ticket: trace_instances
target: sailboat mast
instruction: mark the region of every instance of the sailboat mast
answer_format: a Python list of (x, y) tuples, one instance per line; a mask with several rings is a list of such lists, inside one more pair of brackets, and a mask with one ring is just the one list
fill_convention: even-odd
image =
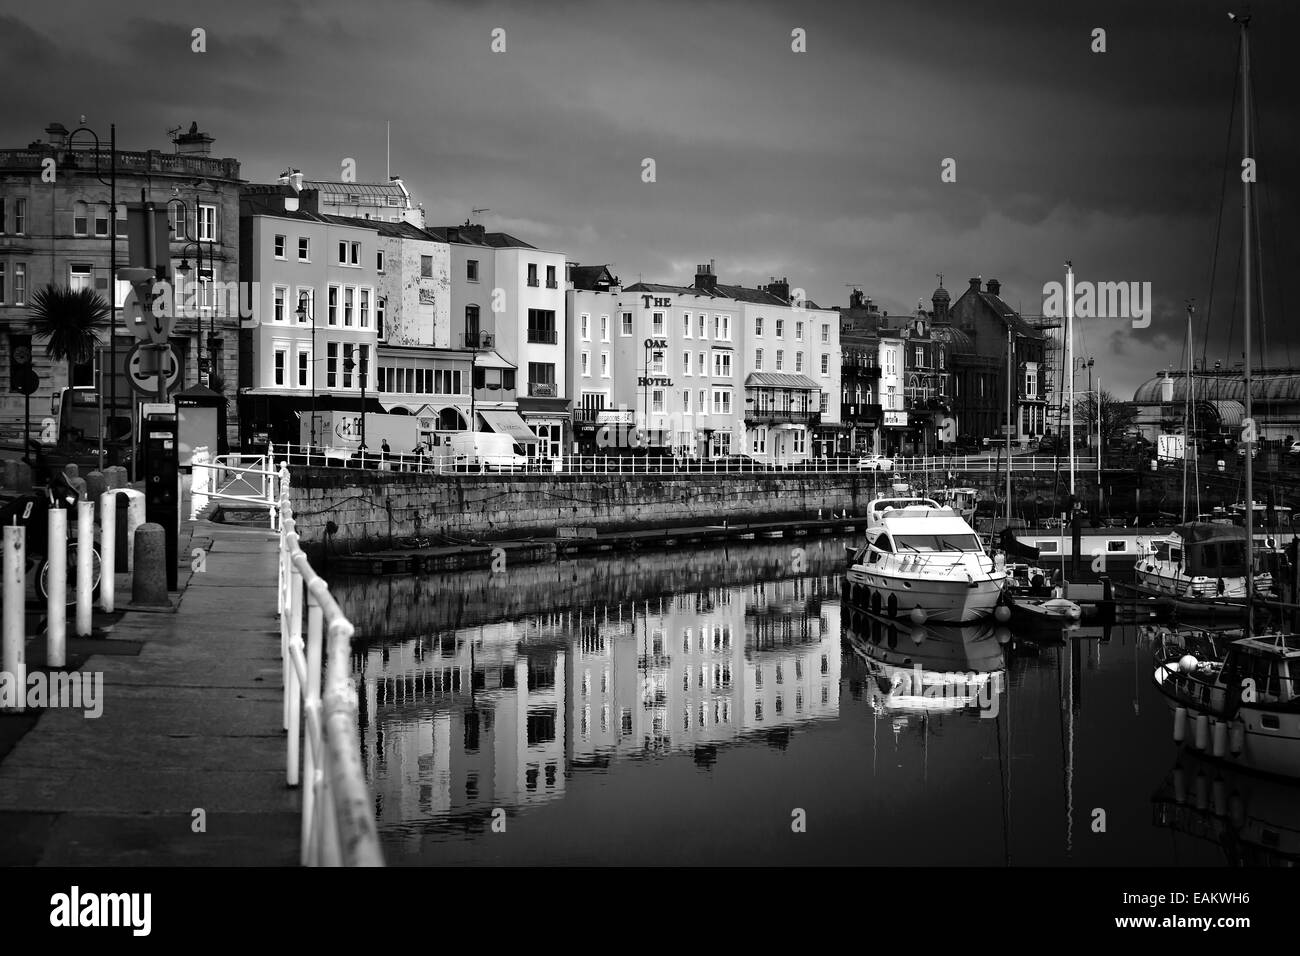
[(1190, 434), (1191, 407), (1192, 363), (1192, 308), (1190, 303), (1187, 308), (1187, 324), (1185, 362), (1185, 374), (1187, 378), (1185, 392), (1183, 435), (1184, 439), (1183, 456), (1182, 522), (1187, 523), (1187, 488), (1189, 463), (1188, 458)]
[[(1247, 608), (1252, 607), (1254, 596), (1253, 483), (1253, 456), (1256, 426), (1253, 418), (1251, 374), (1252, 370), (1251, 315), (1253, 275), (1251, 256), (1251, 178), (1243, 168), (1243, 222), (1244, 316), (1244, 404), (1246, 421), (1244, 434), (1245, 454), (1245, 510), (1247, 591)], [(1235, 17), (1241, 28), (1243, 123), (1243, 159), (1250, 159), (1250, 94), (1248, 28), (1250, 15)]]
[(1012, 516), (1011, 438), (1012, 430), (1012, 386), (1011, 382), (1013, 370), (1013, 327), (1008, 319), (1007, 328), (1006, 415), (1005, 436), (1006, 466), (1006, 504), (1007, 528), (1011, 528)]
[(1073, 348), (1074, 276), (1071, 262), (1067, 260), (1066, 307), (1066, 326), (1065, 330), (1066, 342), (1067, 389), (1069, 416), (1069, 493), (1072, 499), (1075, 494), (1075, 444), (1074, 423), (1075, 415), (1074, 392), (1074, 371)]

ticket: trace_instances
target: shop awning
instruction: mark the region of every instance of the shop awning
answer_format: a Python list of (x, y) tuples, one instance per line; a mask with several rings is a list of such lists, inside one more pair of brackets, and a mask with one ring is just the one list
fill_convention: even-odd
[(499, 410), (479, 410), (478, 412), (491, 430), (498, 433), (510, 435), (516, 442), (525, 443), (535, 443), (539, 440), (536, 435), (515, 411)]
[(473, 362), (475, 368), (515, 369), (518, 367), (502, 357), (494, 350), (488, 350), (478, 353)]
[(752, 372), (746, 378), (744, 384), (747, 388), (752, 387), (812, 390), (820, 391), (821, 387), (818, 383), (801, 374), (766, 372)]

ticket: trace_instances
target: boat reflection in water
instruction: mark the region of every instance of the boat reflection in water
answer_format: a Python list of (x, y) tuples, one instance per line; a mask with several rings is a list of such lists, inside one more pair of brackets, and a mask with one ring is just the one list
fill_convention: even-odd
[(485, 830), (496, 807), (512, 811), (561, 798), (578, 774), (610, 772), (620, 760), (685, 754), (705, 768), (719, 759), (722, 748), (752, 739), (780, 746), (795, 726), (838, 716), (840, 671), (838, 579), (823, 575), (708, 589), (652, 599), (532, 615), (371, 645), (354, 653), (353, 670), (363, 697), (363, 757), (375, 796), (380, 831), (396, 853), (418, 851), (421, 833), (440, 829)]
[(1237, 866), (1295, 866), (1300, 859), (1300, 784), (1240, 770), (1191, 752), (1184, 752), (1152, 798), (1154, 824), (1221, 846), (1227, 862)]
[(853, 650), (865, 665), (873, 706), (878, 714), (887, 712), (922, 713), (978, 708), (985, 715), (996, 716), (1006, 677), (1004, 646), (1010, 639), (1010, 631), (990, 620), (964, 625), (910, 624), (855, 610), (846, 619), (845, 634)]

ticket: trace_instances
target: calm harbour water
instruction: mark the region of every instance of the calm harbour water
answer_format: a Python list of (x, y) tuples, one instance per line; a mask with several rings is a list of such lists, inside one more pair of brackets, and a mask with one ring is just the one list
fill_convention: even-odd
[(386, 855), (392, 864), (549, 864), (1208, 865), (1285, 862), (1272, 848), (1300, 831), (1300, 788), (1202, 763), (1174, 748), (1169, 712), (1151, 684), (1151, 647), (1143, 629), (1129, 626), (1075, 637), (1008, 635), (991, 625), (916, 628), (870, 620), (840, 600), (843, 539), (818, 538), (722, 548), (589, 558), (483, 572), (336, 580), (332, 590), (369, 640), (354, 651), (353, 668), (362, 701), (363, 753)]

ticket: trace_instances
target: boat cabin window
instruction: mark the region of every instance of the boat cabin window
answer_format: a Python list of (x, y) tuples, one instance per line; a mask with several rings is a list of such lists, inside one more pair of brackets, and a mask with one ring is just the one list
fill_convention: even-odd
[(1035, 546), (1040, 553), (1058, 553), (1059, 542), (1054, 540), (1040, 540), (1035, 542)]
[(1126, 540), (1107, 540), (1107, 552), (1123, 552), (1127, 550), (1127, 544)]
[(893, 544), (888, 534), (882, 534), (875, 540), (876, 547), (883, 551), (892, 553), (894, 550)]
[(1280, 683), (1278, 671), (1273, 661), (1267, 658), (1250, 655), (1245, 655), (1242, 660), (1240, 666), (1240, 676), (1242, 680), (1249, 678), (1253, 680), (1256, 692), (1260, 696), (1275, 700), (1280, 699)]
[(919, 534), (897, 535), (898, 549), (902, 551), (926, 551), (930, 552), (941, 551), (976, 552), (981, 550), (977, 535), (966, 533), (950, 533), (946, 534)]
[(1205, 571), (1216, 570), (1219, 568), (1219, 546), (1215, 543), (1206, 543), (1200, 546), (1201, 569)]

